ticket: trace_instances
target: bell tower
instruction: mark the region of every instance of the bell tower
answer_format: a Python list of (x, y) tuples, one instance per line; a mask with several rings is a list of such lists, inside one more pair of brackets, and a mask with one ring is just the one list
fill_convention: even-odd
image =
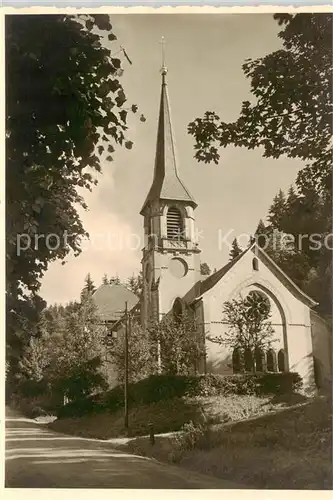
[(164, 64), (161, 71), (162, 79), (154, 173), (152, 184), (140, 213), (144, 219), (144, 244), (142, 261), (143, 287), (142, 322), (144, 326), (148, 326), (151, 321), (162, 319), (164, 315), (170, 311), (176, 298), (184, 296), (187, 292), (198, 284), (200, 280), (200, 251), (196, 240), (194, 212), (197, 204), (182, 181), (179, 176), (171, 121), (171, 117), (166, 78), (167, 70)]

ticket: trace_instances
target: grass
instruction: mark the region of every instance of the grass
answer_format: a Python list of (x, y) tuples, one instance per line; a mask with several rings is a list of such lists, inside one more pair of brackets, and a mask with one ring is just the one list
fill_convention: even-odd
[[(147, 435), (149, 431), (148, 423), (152, 423), (155, 433), (165, 433), (180, 430), (184, 424), (191, 422), (197, 425), (210, 425), (225, 422), (239, 420), (262, 414), (273, 410), (279, 403), (270, 403), (270, 397), (260, 398), (253, 396), (232, 396), (226, 397), (216, 396), (205, 398), (176, 398), (147, 405), (140, 405), (129, 410), (130, 433), (133, 436)], [(107, 439), (128, 435), (124, 425), (124, 410), (114, 412), (106, 412), (75, 418), (62, 418), (52, 423), (51, 427), (59, 432), (102, 439)]]
[(250, 488), (287, 489), (332, 489), (332, 406), (330, 398), (317, 398), (312, 401), (244, 421), (207, 427), (195, 434), (189, 432), (182, 436), (159, 437), (153, 447), (146, 438), (139, 438), (128, 443), (128, 447), (133, 452), (178, 464), (186, 468), (243, 484)]

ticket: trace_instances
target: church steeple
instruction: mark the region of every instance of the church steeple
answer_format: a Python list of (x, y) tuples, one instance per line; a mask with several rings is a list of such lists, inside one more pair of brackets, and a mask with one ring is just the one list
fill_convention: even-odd
[(167, 200), (182, 201), (195, 208), (197, 205), (194, 199), (180, 178), (178, 173), (176, 153), (171, 120), (171, 116), (166, 79), (167, 69), (164, 63), (161, 71), (162, 79), (160, 105), (158, 125), (157, 139), (154, 174), (153, 182), (144, 204), (140, 213), (143, 215), (146, 207), (149, 203), (158, 200)]
[(142, 262), (143, 290), (142, 309), (142, 321), (145, 326), (149, 325), (151, 321), (161, 320), (163, 316), (169, 312), (176, 297), (182, 297), (190, 290), (194, 289), (200, 281), (200, 251), (195, 228), (194, 210), (197, 204), (180, 178), (178, 172), (175, 145), (172, 128), (166, 78), (167, 72), (163, 56), (161, 75), (162, 79), (154, 175), (151, 187), (140, 214), (144, 215), (144, 244)]

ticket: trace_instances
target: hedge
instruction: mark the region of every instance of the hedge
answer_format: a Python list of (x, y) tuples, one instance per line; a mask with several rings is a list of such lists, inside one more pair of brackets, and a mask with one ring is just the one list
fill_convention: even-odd
[[(279, 395), (299, 391), (302, 386), (302, 380), (298, 373), (292, 372), (283, 373), (242, 374), (232, 375), (224, 375), (208, 374), (196, 376), (161, 375), (152, 375), (138, 382), (129, 385), (128, 396), (129, 404), (135, 406), (142, 404), (149, 404), (178, 397), (188, 397), (224, 395)], [(123, 386), (118, 386), (105, 393), (73, 401), (59, 408), (57, 414), (58, 418), (75, 417), (106, 411), (116, 411), (124, 405), (124, 391)]]

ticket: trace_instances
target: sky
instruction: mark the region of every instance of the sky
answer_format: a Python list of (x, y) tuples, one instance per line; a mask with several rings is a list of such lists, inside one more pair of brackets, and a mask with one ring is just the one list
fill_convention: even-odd
[[(229, 234), (227, 239), (230, 244), (235, 236), (253, 234), (260, 218), (264, 219), (274, 196), (280, 188), (286, 191), (293, 182), (299, 169), (304, 166), (302, 162), (282, 157), (278, 160), (263, 158), (261, 150), (250, 150), (231, 147), (222, 150), (219, 165), (199, 163), (194, 159), (193, 138), (187, 134), (187, 124), (207, 111), (214, 110), (225, 121), (233, 121), (239, 116), (242, 100), (251, 99), (250, 85), (241, 68), (246, 58), (258, 58), (280, 48), (281, 43), (277, 36), (278, 26), (270, 14), (123, 14), (111, 16), (113, 30), (119, 40), (111, 44), (115, 54), (122, 45), (134, 64), (123, 61), (124, 74), (121, 79), (129, 104), (136, 104), (147, 119), (143, 124), (135, 114), (129, 119), (128, 137), (135, 143), (131, 150), (117, 148), (112, 163), (103, 163), (98, 185), (90, 192), (83, 192), (90, 211), (80, 211), (84, 227), (90, 234), (90, 242), (84, 242), (82, 252), (79, 257), (68, 256), (66, 265), (56, 262), (51, 264), (43, 279), (40, 294), (49, 303), (64, 303), (78, 299), (86, 276), (89, 272), (96, 286), (100, 285), (104, 273), (124, 279), (139, 272), (143, 237), (143, 219), (139, 213), (152, 181), (154, 163), (161, 78), (161, 37), (165, 36), (166, 48), (167, 79), (180, 176), (198, 204), (195, 214), (202, 262), (207, 262), (211, 269), (222, 267), (228, 261), (229, 243), (221, 243), (224, 235)], [(246, 245), (246, 236), (240, 236), (240, 243)]]

